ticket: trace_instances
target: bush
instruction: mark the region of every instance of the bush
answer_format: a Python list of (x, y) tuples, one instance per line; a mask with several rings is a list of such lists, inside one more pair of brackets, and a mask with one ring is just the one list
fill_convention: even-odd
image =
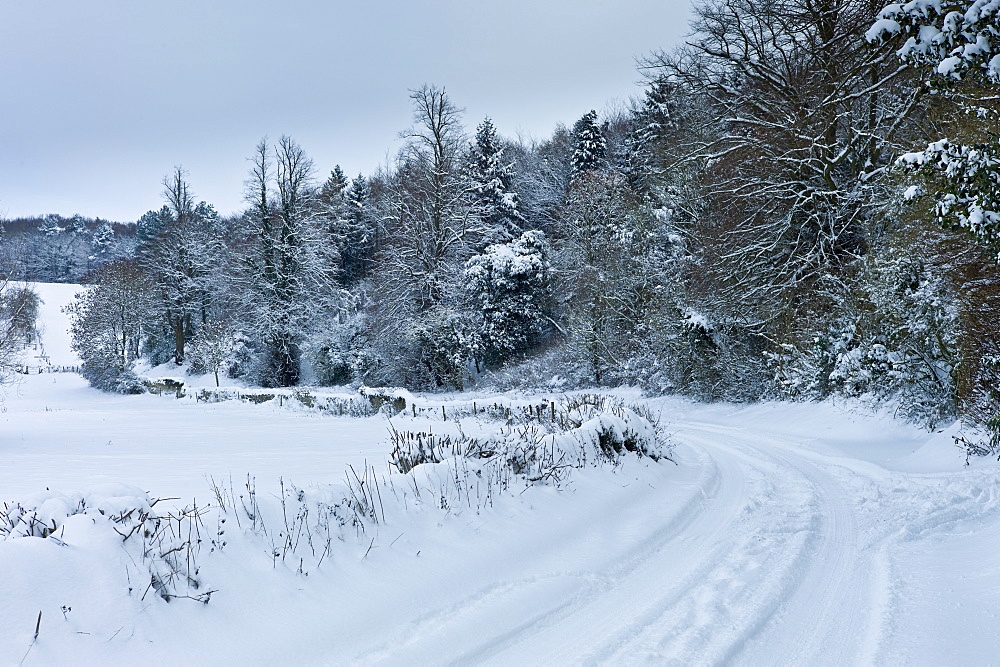
[[(657, 419), (644, 408), (627, 404), (618, 399), (594, 394), (572, 396), (497, 415), (508, 423), (496, 435), (485, 438), (466, 436), (436, 435), (430, 432), (392, 431), (390, 462), (400, 473), (408, 473), (419, 465), (440, 463), (456, 458), (488, 462), (505, 470), (492, 472), (500, 479), (509, 479), (507, 473), (523, 477), (533, 482), (551, 478), (559, 479), (570, 469), (583, 467), (589, 463), (617, 465), (627, 453), (654, 459), (669, 458), (671, 447), (662, 432)], [(492, 416), (489, 406), (484, 406), (483, 415)]]
[(105, 391), (123, 394), (140, 394), (146, 392), (145, 383), (129, 368), (123, 368), (118, 363), (118, 359), (113, 355), (107, 355), (95, 352), (87, 355), (80, 367), (80, 374), (95, 388)]

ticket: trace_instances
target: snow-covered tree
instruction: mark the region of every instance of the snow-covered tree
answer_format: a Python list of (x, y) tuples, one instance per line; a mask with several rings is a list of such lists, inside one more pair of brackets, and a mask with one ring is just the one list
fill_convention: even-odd
[(660, 307), (664, 274), (670, 266), (662, 252), (666, 249), (655, 215), (643, 198), (631, 188), (622, 174), (609, 170), (595, 170), (581, 174), (572, 184), (558, 239), (554, 243), (553, 266), (570, 344), (587, 367), (594, 383), (600, 384), (635, 351), (635, 346), (650, 330), (650, 318)]
[(468, 190), (462, 176), (462, 159), (467, 142), (461, 126), (461, 110), (452, 103), (443, 89), (426, 85), (410, 94), (414, 110), (414, 127), (403, 134), (406, 142), (400, 153), (395, 173), (385, 179), (385, 188), (380, 200), (380, 217), (385, 230), (373, 276), (369, 319), (373, 344), (385, 362), (386, 374), (381, 381), (392, 381), (392, 377), (404, 378), (425, 387), (460, 386), (468, 360), (465, 346), (467, 323), (459, 302), (462, 268), (483, 228), (473, 212)]
[(634, 127), (627, 139), (623, 165), (621, 170), (627, 176), (632, 187), (643, 194), (650, 194), (653, 179), (662, 174), (660, 153), (663, 149), (662, 145), (679, 124), (679, 97), (677, 84), (664, 77), (655, 77), (646, 89), (642, 100), (632, 113)]
[(335, 281), (338, 258), (336, 248), (327, 242), (323, 220), (315, 215), (315, 192), (313, 184), (313, 163), (300, 146), (289, 137), (282, 137), (273, 148), (264, 139), (257, 145), (252, 160), (252, 171), (247, 183), (247, 199), (251, 206), (245, 217), (249, 246), (238, 282), (243, 296), (242, 318), (248, 329), (260, 339), (265, 351), (256, 379), (267, 386), (290, 386), (298, 383), (301, 373), (301, 344), (312, 322), (339, 304), (340, 293)]
[(1000, 0), (910, 0), (906, 2), (891, 4), (885, 7), (867, 33), (869, 41), (890, 43), (897, 47), (897, 55), (906, 62), (931, 69), (935, 74), (956, 80), (970, 78), (1000, 83)]
[(504, 150), (491, 120), (487, 117), (477, 128), (475, 139), (470, 145), (464, 177), (472, 199), (473, 213), (479, 217), (485, 227), (483, 245), (509, 242), (518, 236), (524, 219), (518, 208), (517, 194), (511, 190), (513, 179), (513, 165), (504, 158)]
[(971, 120), (945, 125), (952, 138), (934, 141), (921, 150), (903, 155), (899, 162), (929, 180), (924, 189), (914, 185), (907, 193), (912, 196), (928, 191), (935, 201), (935, 215), (942, 225), (963, 229), (987, 248), (1000, 260), (1000, 134), (997, 130), (1000, 114), (1000, 5), (997, 0), (913, 0), (887, 6), (867, 34), (868, 40), (896, 48), (896, 54), (903, 62), (922, 68), (932, 75), (927, 87), (935, 95), (953, 102)]
[(597, 120), (598, 116), (594, 109), (582, 116), (573, 126), (572, 176), (575, 178), (586, 172), (597, 168), (603, 165), (607, 150), (607, 143), (601, 128)]
[(360, 217), (365, 215), (366, 209), (369, 203), (368, 201), (371, 195), (371, 190), (368, 181), (360, 172), (357, 177), (352, 180), (346, 195), (348, 208), (351, 214)]
[(905, 154), (899, 160), (900, 164), (911, 168), (925, 177), (927, 181), (923, 186), (915, 185), (906, 191), (907, 198), (914, 198), (931, 189), (935, 202), (934, 212), (937, 219), (943, 226), (963, 229), (989, 250), (996, 260), (1000, 262), (1000, 142), (995, 140), (971, 145), (944, 139), (929, 144), (924, 150)]
[(0, 277), (0, 384), (6, 382), (11, 376), (13, 368), (18, 360), (18, 356), (24, 346), (32, 343), (36, 333), (36, 321), (40, 300), (36, 292), (28, 286), (13, 285), (6, 277)]
[(165, 203), (158, 211), (151, 210), (141, 216), (136, 223), (136, 240), (140, 247), (148, 243), (158, 236), (165, 226), (169, 224), (173, 217), (171, 210)]
[(411, 304), (419, 313), (441, 303), (454, 284), (455, 270), (464, 261), (472, 233), (476, 231), (465, 186), (461, 178), (460, 161), (465, 139), (461, 123), (461, 110), (452, 103), (444, 89), (426, 86), (411, 93), (414, 109), (414, 127), (403, 135), (407, 141), (401, 153), (392, 200), (396, 246), (382, 269), (404, 277)]
[(95, 259), (99, 261), (111, 253), (116, 241), (116, 237), (113, 225), (110, 221), (104, 221), (95, 232), (91, 241), (91, 251)]
[(213, 290), (212, 285), (217, 277), (222, 245), (214, 227), (218, 216), (208, 204), (196, 204), (184, 168), (178, 167), (163, 181), (166, 206), (157, 214), (147, 214), (142, 218), (148, 226), (142, 232), (144, 239), (138, 250), (140, 265), (156, 286), (161, 317), (170, 334), (170, 353), (175, 364), (183, 364), (185, 359), (185, 347), (194, 335), (197, 325), (207, 320)]
[(342, 284), (349, 287), (357, 283), (366, 273), (375, 248), (375, 229), (369, 209), (370, 188), (364, 176), (359, 174), (357, 178), (345, 184), (338, 198), (336, 207), (322, 206), (324, 213), (333, 217), (330, 223), (330, 228), (340, 256), (339, 277)]
[(571, 167), (573, 147), (573, 139), (570, 131), (559, 125), (549, 140), (524, 145), (516, 144), (509, 147), (509, 154), (515, 163), (513, 188), (517, 192), (519, 208), (525, 219), (524, 227), (531, 229), (539, 229), (548, 234), (554, 231), (565, 203), (571, 177)]
[(1000, 83), (1000, 3), (996, 0), (914, 0), (886, 6), (868, 31), (867, 38), (915, 69), (926, 78), (924, 88), (929, 94), (928, 108), (938, 113), (935, 138), (922, 149), (904, 154), (897, 162), (918, 180), (905, 191), (904, 198), (918, 202), (925, 196), (933, 201), (933, 214), (942, 227), (963, 230), (993, 261), (951, 258), (944, 266), (962, 298), (957, 300), (957, 334), (951, 343), (957, 347), (955, 393), (964, 417), (991, 430), (991, 450), (1000, 440), (1000, 393), (996, 390), (1000, 377), (1000, 350), (994, 336), (1000, 304), (1000, 276), (996, 273), (1000, 257)]
[(86, 264), (85, 248), (88, 235), (84, 221), (78, 216), (66, 219), (54, 214), (44, 216), (28, 257), (29, 269), (36, 279), (51, 282), (70, 282), (84, 273)]
[(329, 176), (322, 186), (317, 196), (318, 201), (322, 204), (328, 206), (335, 206), (342, 202), (348, 186), (348, 181), (339, 165), (335, 165)]
[(72, 318), (71, 331), (73, 348), (82, 360), (81, 374), (96, 388), (122, 393), (140, 393), (144, 390), (141, 382), (132, 371), (132, 365), (139, 358), (145, 338), (149, 333), (148, 327), (158, 306), (152, 285), (145, 271), (133, 260), (118, 260), (102, 267), (96, 275), (96, 285), (77, 294), (76, 300), (66, 308)]
[(231, 365), (234, 361), (234, 357), (240, 345), (237, 329), (228, 321), (221, 319), (213, 319), (199, 327), (198, 331), (191, 343), (190, 356), (193, 372), (208, 372), (213, 374), (217, 388), (220, 384), (219, 373)]
[(694, 176), (691, 201), (696, 204), (688, 235), (699, 262), (687, 282), (697, 292), (694, 300), (711, 308), (701, 311), (720, 328), (740, 322), (747, 332), (746, 349), (758, 348), (748, 336), (761, 336), (775, 344), (802, 344), (827, 327), (846, 286), (854, 279), (882, 221), (884, 203), (889, 197), (888, 171), (919, 102), (919, 93), (906, 81), (906, 69), (893, 54), (872, 49), (863, 39), (876, 11), (867, 0), (780, 0), (764, 3), (745, 0), (696, 3), (692, 37), (685, 48), (647, 61), (649, 74), (672, 81), (700, 106), (690, 114), (698, 123), (671, 153), (674, 161), (664, 167)]
[(484, 253), (474, 256), (467, 261), (465, 272), (466, 289), (474, 300), (481, 316), (479, 327), (480, 347), (486, 365), (496, 366), (526, 352), (551, 325), (550, 263), (548, 257), (548, 243), (540, 231), (527, 231), (510, 243), (489, 246)]

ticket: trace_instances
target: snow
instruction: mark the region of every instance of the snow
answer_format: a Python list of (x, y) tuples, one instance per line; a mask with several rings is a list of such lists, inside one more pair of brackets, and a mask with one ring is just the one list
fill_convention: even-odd
[(69, 330), (71, 320), (69, 315), (62, 311), (64, 307), (73, 301), (75, 295), (87, 288), (78, 284), (32, 283), (43, 302), (41, 306), (38, 324), (41, 334), (41, 344), (33, 347), (25, 352), (24, 363), (34, 370), (41, 368), (78, 366), (81, 360), (71, 348), (71, 340)]
[[(326, 562), (271, 557), (268, 538), (228, 521), (222, 539), (217, 514), (205, 514), (198, 576), (213, 593), (209, 604), (142, 594), (150, 584), (141, 553), (111, 530), (110, 516), (169, 497), (157, 507), (214, 502), (206, 475), (239, 489), (253, 475), (263, 516), (279, 528), (281, 482), (303, 489), (304, 507), (336, 498), (350, 466), (388, 476), (388, 417), (348, 419), (270, 403), (202, 403), (169, 395), (115, 396), (94, 391), (73, 373), (28, 375), (3, 398), (0, 427), (0, 500), (42, 509), (40, 518), (60, 525), (55, 537), (0, 538), (0, 664), (247, 663), (473, 663), (989, 664), (1000, 654), (996, 625), (1000, 607), (1000, 496), (996, 461), (966, 459), (952, 443), (957, 426), (930, 433), (850, 403), (697, 404), (675, 398), (648, 399), (676, 446), (672, 462), (626, 457), (618, 467), (584, 467), (562, 485), (529, 485), (484, 507), (417, 504), (397, 486), (404, 502), (385, 502), (386, 521), (340, 533)], [(407, 396), (410, 405), (440, 408), (456, 416), (473, 401), (523, 408), (541, 397), (466, 395)], [(393, 416), (394, 426), (458, 433), (455, 420)], [(58, 355), (52, 310), (59, 288), (42, 286), (47, 352)], [(468, 416), (459, 423), (466, 433), (488, 430), (489, 425)], [(429, 479), (448, 467), (417, 467)], [(632, 402), (638, 394), (623, 389), (614, 394)], [(597, 418), (603, 427), (626, 428), (613, 420)], [(220, 551), (208, 540), (226, 539)]]

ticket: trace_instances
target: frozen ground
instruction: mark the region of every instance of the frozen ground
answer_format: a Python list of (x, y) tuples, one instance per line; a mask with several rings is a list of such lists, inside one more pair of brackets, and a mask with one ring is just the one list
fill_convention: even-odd
[[(967, 468), (948, 432), (931, 433), (882, 417), (831, 404), (698, 405), (672, 398), (648, 401), (661, 414), (677, 444), (675, 463), (629, 460), (619, 469), (585, 468), (562, 490), (540, 485), (481, 510), (398, 507), (374, 533), (343, 541), (329, 560), (300, 574), (296, 563), (272, 561), (261, 542), (232, 529), (229, 547), (202, 557), (202, 576), (216, 592), (209, 604), (128, 594), (124, 548), (92, 529), (86, 517), (68, 527), (63, 540), (20, 538), (0, 541), (0, 664), (272, 663), (708, 664), (994, 664), (1000, 656), (997, 628), (1000, 605), (1000, 513), (997, 463), (980, 459)], [(263, 404), (206, 404), (157, 396), (115, 397), (92, 391), (75, 375), (32, 375), (6, 396), (0, 416), (0, 500), (21, 500), (49, 489), (108, 497), (148, 491), (155, 497), (210, 500), (205, 475), (239, 481), (252, 473), (262, 496), (278, 494), (278, 477), (303, 485), (343, 481), (346, 466), (384, 465), (388, 449), (386, 418), (345, 419)], [(141, 490), (109, 489), (108, 482), (126, 483)]]

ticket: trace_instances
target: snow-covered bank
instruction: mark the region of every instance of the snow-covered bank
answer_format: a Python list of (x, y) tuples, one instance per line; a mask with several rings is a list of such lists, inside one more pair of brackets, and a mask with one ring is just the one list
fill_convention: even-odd
[[(602, 570), (628, 555), (619, 547), (598, 547), (599, 540), (625, 529), (628, 537), (613, 538), (616, 546), (645, 535), (643, 505), (635, 494), (662, 493), (676, 466), (669, 462), (640, 461), (624, 451), (656, 447), (633, 414), (597, 406), (590, 412), (576, 401), (556, 413), (572, 440), (542, 437), (536, 445), (546, 458), (535, 463), (518, 444), (492, 438), (480, 441), (461, 466), (430, 462), (403, 476), (412, 480), (377, 484), (378, 512), (371, 506), (370, 521), (356, 522), (339, 490), (302, 489), (259, 482), (283, 467), (277, 462), (251, 481), (222, 478), (225, 513), (210, 509), (196, 521), (182, 521), (176, 511), (153, 516), (151, 498), (137, 489), (119, 486), (80, 493), (45, 492), (26, 495), (1, 518), (9, 521), (8, 539), (0, 543), (0, 563), (11, 563), (34, 575), (4, 582), (0, 620), (15, 630), (10, 642), (0, 646), (0, 661), (18, 659), (22, 647), (30, 662), (163, 660), (317, 661), (339, 659), (368, 661), (382, 652), (387, 633), (399, 631), (401, 645), (423, 643), (422, 631), (410, 636), (404, 631), (415, 608), (413, 597), (435, 605), (447, 604), (471, 585), (518, 593), (517, 600), (504, 602), (504, 617), (493, 622), (518, 627), (523, 623), (518, 600), (545, 609), (550, 588), (572, 591), (577, 576), (538, 587), (532, 582), (553, 578), (543, 570), (523, 583), (510, 584), (535, 566), (534, 544), (544, 537), (571, 544), (586, 539), (577, 560), (599, 559)], [(173, 433), (184, 432), (191, 415), (200, 412), (226, 424), (220, 405), (274, 417), (289, 413), (260, 405), (185, 403), (148, 396), (108, 397), (129, 402), (140, 412), (148, 404), (169, 405), (176, 418)], [(467, 438), (478, 429), (492, 430), (475, 416), (459, 422), (400, 416), (395, 424)], [(190, 475), (186, 461), (165, 450), (161, 458), (138, 463)], [(36, 642), (33, 625), (20, 622), (27, 610), (37, 607), (47, 621)], [(168, 573), (199, 582), (194, 591), (171, 587), (160, 593)], [(138, 537), (177, 520), (177, 529), (158, 537), (155, 550)], [(488, 467), (509, 458), (519, 461), (506, 480)], [(594, 522), (602, 507), (631, 507), (633, 518), (612, 514)], [(384, 420), (351, 420), (388, 439)], [(621, 467), (591, 468), (586, 462), (624, 455)], [(475, 648), (459, 624), (451, 650)], [(219, 636), (254, 636), (219, 653)], [(179, 599), (168, 610), (162, 597), (203, 599), (212, 591), (207, 611), (189, 600)], [(314, 527), (326, 528), (327, 549), (312, 542)], [(422, 649), (425, 660), (433, 660), (439, 649), (436, 638)], [(514, 493), (499, 493), (497, 487), (509, 487), (512, 473), (522, 476)], [(368, 482), (368, 470), (360, 463), (353, 479)], [(50, 580), (41, 575), (48, 566), (65, 573)], [(313, 417), (327, 427), (348, 420)], [(130, 411), (112, 403), (106, 416)], [(583, 466), (569, 480), (561, 468)], [(319, 622), (336, 621), (337, 630), (322, 630)], [(284, 531), (295, 535), (296, 548), (288, 547)], [(199, 478), (205, 497), (212, 499), (206, 479)], [(364, 591), (377, 581), (377, 594), (370, 598)], [(621, 445), (617, 454), (608, 446), (617, 438)], [(81, 398), (71, 395), (64, 413)], [(478, 596), (468, 603), (472, 613), (479, 605)], [(272, 439), (275, 451), (287, 442)], [(309, 414), (288, 415), (307, 422)], [(308, 590), (304, 600), (292, 593)], [(191, 558), (177, 562), (177, 552)], [(564, 560), (560, 554), (546, 568)]]

